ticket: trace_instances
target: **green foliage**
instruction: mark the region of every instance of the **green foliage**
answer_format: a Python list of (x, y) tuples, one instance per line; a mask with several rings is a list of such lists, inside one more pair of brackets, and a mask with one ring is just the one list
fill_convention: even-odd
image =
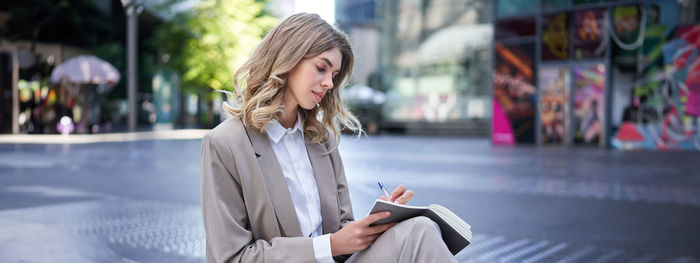
[[(265, 1), (247, 0), (203, 0), (187, 11), (176, 14), (171, 20), (163, 24), (157, 29), (150, 44), (158, 46), (169, 59), (164, 63), (170, 68), (180, 72), (182, 79), (181, 85), (186, 89), (193, 91), (203, 88), (208, 90), (215, 89), (233, 90), (232, 79), (236, 69), (243, 64), (263, 36), (277, 21), (265, 11)], [(169, 5), (174, 4), (178, 1), (170, 1)]]

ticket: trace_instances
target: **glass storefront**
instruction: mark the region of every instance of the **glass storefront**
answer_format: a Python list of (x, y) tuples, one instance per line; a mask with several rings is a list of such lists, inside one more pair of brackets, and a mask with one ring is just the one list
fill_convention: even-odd
[(489, 73), (491, 42), (493, 31), (490, 21), (491, 1), (481, 0), (469, 1), (453, 0), (413, 1), (383, 1), (383, 18), (381, 22), (381, 65), (386, 101), (383, 107), (384, 118), (389, 121), (436, 123), (453, 122), (468, 122), (472, 120), (488, 120), (490, 116), (490, 86)]
[(646, 0), (633, 1), (561, 0), (519, 1), (497, 0), (493, 7), (494, 19), (492, 79), (493, 92), (491, 141), (496, 144), (537, 143), (541, 144), (610, 146), (624, 149), (635, 148), (700, 150), (700, 135), (698, 131), (700, 111), (700, 56), (697, 57), (700, 32), (696, 1)]

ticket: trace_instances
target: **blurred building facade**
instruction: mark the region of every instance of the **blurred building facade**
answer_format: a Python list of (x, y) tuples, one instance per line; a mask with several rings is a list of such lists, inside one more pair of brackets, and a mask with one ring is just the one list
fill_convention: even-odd
[[(95, 110), (95, 120), (90, 124), (98, 124), (100, 120), (100, 105), (85, 101), (84, 93), (89, 90), (92, 96), (96, 91), (95, 87), (88, 88), (47, 81), (52, 70), (58, 65), (75, 56), (94, 54), (96, 41), (106, 41), (118, 40), (118, 30), (110, 29), (104, 26), (123, 20), (120, 2), (115, 0), (96, 0), (65, 3), (22, 1), (4, 1), (0, 6), (0, 63), (0, 102), (0, 133), (57, 133), (57, 122), (64, 116), (69, 116), (79, 123), (82, 113)], [(74, 19), (81, 14), (90, 16), (80, 19)]]
[(385, 99), (381, 109), (383, 129), (409, 133), (477, 135), (487, 135), (490, 110), (488, 66), (490, 62), (491, 36), (493, 31), (490, 22), (491, 8), (488, 0), (429, 0), (423, 1), (409, 0), (395, 1), (337, 0), (336, 5), (336, 16), (338, 23), (351, 37), (358, 62), (353, 77), (353, 84), (369, 86), (384, 93)]
[(534, 1), (424, 0), (374, 1), (364, 0), (336, 0), (336, 15), (339, 26), (350, 34), (358, 60), (352, 85), (365, 85), (384, 93), (386, 98), (381, 108), (382, 128), (407, 132), (438, 134), (487, 134), (496, 145), (535, 144), (608, 147), (624, 149), (700, 149), (700, 80), (700, 56), (694, 52), (700, 46), (699, 5), (697, 1), (655, 0), (543, 0)]
[[(70, 117), (76, 126), (73, 132), (89, 133), (126, 131), (127, 103), (126, 99), (125, 40), (125, 10), (120, 0), (89, 0), (72, 2), (68, 4), (11, 0), (0, 5), (0, 95), (0, 133), (58, 133), (61, 117)], [(146, 129), (196, 126), (204, 104), (200, 94), (183, 94), (178, 86), (179, 77), (171, 71), (156, 69), (167, 55), (161, 53), (148, 42), (155, 29), (166, 19), (167, 15), (145, 5), (143, 11), (139, 15), (138, 62), (137, 119), (141, 130)], [(121, 80), (113, 87), (64, 83), (53, 83), (48, 80), (54, 68), (69, 59), (81, 55), (94, 55), (106, 60), (121, 72)], [(81, 124), (80, 116), (86, 111), (90, 111), (91, 120)]]
[(374, 88), (381, 89), (379, 83), (370, 83), (370, 77), (378, 72), (379, 60), (380, 17), (377, 13), (379, 8), (375, 0), (338, 0), (336, 3), (336, 21), (339, 27), (349, 35), (355, 56), (355, 61), (354, 70), (352, 76), (352, 85), (358, 85), (369, 86)]
[(700, 59), (697, 55), (700, 30), (697, 1), (653, 0), (623, 1), (567, 0), (516, 1), (496, 0), (493, 7), (493, 23), (495, 27), (492, 70), (493, 99), (491, 139), (493, 143), (511, 145), (525, 143), (606, 147), (625, 149), (641, 148), (667, 150), (672, 149), (700, 150), (700, 135), (698, 131), (700, 111)]

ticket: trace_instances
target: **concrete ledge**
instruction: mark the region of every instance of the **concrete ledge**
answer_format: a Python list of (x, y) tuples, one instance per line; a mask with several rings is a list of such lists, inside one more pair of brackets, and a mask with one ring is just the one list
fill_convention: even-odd
[(394, 133), (412, 135), (439, 136), (472, 137), (483, 137), (485, 138), (489, 136), (491, 123), (490, 121), (478, 120), (467, 120), (463, 121), (452, 121), (438, 122), (416, 121), (384, 121), (380, 123), (380, 129), (389, 133)]
[(177, 140), (200, 139), (210, 130), (206, 129), (184, 129), (180, 130), (166, 130), (126, 133), (83, 134), (59, 135), (31, 135), (27, 134), (15, 135), (0, 135), (0, 144), (79, 144), (109, 142), (123, 142), (145, 140)]

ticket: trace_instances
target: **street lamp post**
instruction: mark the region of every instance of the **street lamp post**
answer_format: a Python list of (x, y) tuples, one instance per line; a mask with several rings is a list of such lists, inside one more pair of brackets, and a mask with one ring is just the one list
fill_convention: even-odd
[(137, 50), (138, 28), (138, 16), (143, 10), (142, 0), (121, 0), (126, 12), (127, 20), (127, 80), (128, 112), (128, 128), (130, 132), (136, 131), (137, 121), (136, 95), (137, 93)]
[(12, 134), (19, 134), (19, 92), (18, 88), (19, 74), (19, 65), (18, 52), (16, 48), (11, 57), (12, 71), (12, 128)]

